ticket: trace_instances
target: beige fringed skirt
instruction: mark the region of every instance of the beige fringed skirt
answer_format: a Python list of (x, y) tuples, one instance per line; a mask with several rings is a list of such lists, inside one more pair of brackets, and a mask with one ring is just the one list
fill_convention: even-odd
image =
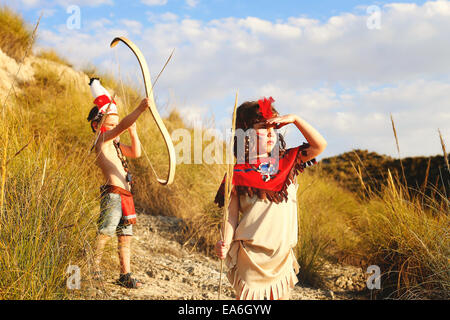
[(240, 196), (240, 209), (242, 213), (242, 217), (235, 231), (235, 235), (226, 259), (229, 270), (227, 276), (239, 299), (278, 299), (287, 295), (298, 281), (296, 275), (299, 271), (299, 266), (294, 255), (293, 249), (297, 242), (298, 233), (297, 222), (297, 203), (296, 198), (297, 184), (292, 183), (288, 188), (288, 201), (277, 204), (260, 199), (256, 196), (250, 197), (246, 195)]

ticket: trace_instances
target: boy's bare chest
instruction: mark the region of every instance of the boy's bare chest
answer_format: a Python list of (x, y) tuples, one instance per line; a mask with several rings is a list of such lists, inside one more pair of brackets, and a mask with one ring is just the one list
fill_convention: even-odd
[(109, 169), (113, 169), (121, 171), (124, 171), (124, 169), (121, 161), (118, 154), (118, 151), (112, 142), (100, 147), (96, 163), (102, 170)]

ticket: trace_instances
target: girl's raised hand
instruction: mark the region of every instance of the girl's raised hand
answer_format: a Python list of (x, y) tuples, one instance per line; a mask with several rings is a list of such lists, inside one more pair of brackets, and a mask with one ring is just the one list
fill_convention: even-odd
[(276, 117), (266, 120), (266, 124), (268, 125), (272, 125), (278, 129), (288, 124), (294, 123), (296, 119), (297, 116), (293, 114), (287, 114), (289, 115), (285, 115)]
[(229, 245), (224, 242), (221, 240), (220, 240), (216, 243), (215, 248), (216, 254), (219, 258), (219, 259), (223, 260), (225, 259), (229, 249)]

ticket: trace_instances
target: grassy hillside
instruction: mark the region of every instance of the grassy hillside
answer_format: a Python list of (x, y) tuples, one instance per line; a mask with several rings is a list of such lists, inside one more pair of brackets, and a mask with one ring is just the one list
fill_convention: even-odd
[(304, 266), (302, 274), (308, 283), (320, 284), (322, 259), (345, 262), (360, 266), (365, 270), (370, 265), (378, 265), (382, 272), (382, 291), (378, 293), (380, 297), (402, 298), (406, 299), (439, 298), (449, 298), (450, 280), (450, 271), (449, 267), (450, 247), (449, 235), (450, 223), (448, 198), (444, 195), (436, 193), (434, 198), (428, 198), (424, 202), (425, 194), (418, 194), (412, 198), (407, 194), (405, 185), (391, 177), (389, 173), (381, 192), (367, 192), (365, 199), (361, 199), (342, 187), (331, 178), (324, 178), (320, 168), (314, 172), (300, 176), (299, 205), (299, 216), (300, 230), (298, 255)]
[[(450, 189), (450, 178), (444, 157), (440, 155), (428, 157), (407, 157), (400, 160), (365, 150), (356, 149), (333, 157), (322, 159), (322, 169), (325, 174), (332, 177), (344, 187), (353, 192), (361, 192), (362, 190), (358, 172), (360, 172), (362, 178), (367, 187), (374, 191), (380, 191), (384, 185), (387, 177), (387, 168), (391, 171), (393, 175), (403, 179), (403, 175), (401, 166), (403, 165), (406, 180), (401, 181), (410, 188), (410, 193), (425, 192), (430, 197), (435, 189), (443, 194)], [(427, 188), (429, 186), (434, 188)]]
[(3, 52), (18, 61), (21, 60), (32, 52), (28, 50), (33, 45), (32, 32), (32, 27), (26, 24), (20, 15), (5, 6), (0, 6), (0, 45)]
[[(100, 171), (94, 164), (95, 156), (89, 152), (93, 136), (86, 118), (93, 101), (88, 84), (89, 76), (100, 76), (110, 91), (116, 92), (120, 115), (124, 116), (139, 104), (142, 98), (136, 89), (92, 68), (83, 72), (72, 70), (69, 63), (52, 52), (28, 59), (25, 68), (34, 70), (31, 79), (16, 82), (17, 89), (2, 106), (0, 161), (1, 165), (0, 249), (0, 299), (56, 299), (69, 297), (65, 284), (67, 267), (71, 264), (80, 266), (84, 275), (89, 275), (99, 207), (99, 189), (102, 179)], [(378, 158), (377, 163), (379, 192), (366, 191), (364, 197), (359, 197), (335, 180), (336, 174), (355, 190), (361, 187), (360, 177), (353, 175), (345, 159), (330, 172), (330, 162), (322, 161), (315, 169), (309, 168), (299, 177), (298, 205), (299, 209), (299, 239), (297, 254), (301, 268), (301, 280), (320, 286), (322, 274), (321, 265), (325, 259), (357, 264), (365, 268), (373, 263), (379, 265), (383, 273), (383, 294), (399, 298), (448, 297), (450, 283), (449, 256), (449, 231), (448, 199), (443, 192), (407, 194), (403, 183), (391, 178), (384, 164), (394, 160)], [(213, 246), (220, 236), (218, 230), (222, 212), (212, 203), (225, 169), (222, 165), (178, 165), (174, 184), (162, 187), (156, 181), (152, 166), (160, 177), (165, 176), (168, 166), (165, 145), (150, 114), (145, 112), (137, 122), (137, 128), (146, 155), (130, 162), (131, 171), (136, 178), (135, 191), (136, 207), (139, 213), (181, 217), (184, 231), (177, 235), (180, 242), (191, 248), (211, 254)], [(178, 128), (187, 128), (193, 142), (193, 130), (184, 124), (175, 109), (164, 121), (170, 132)], [(30, 29), (22, 22), (23, 30), (2, 28), (9, 31), (0, 38), (0, 50), (8, 52), (9, 38)], [(0, 15), (12, 18), (17, 16), (3, 8)], [(362, 169), (371, 167), (361, 153)], [(126, 133), (122, 138), (125, 143), (129, 140)], [(115, 265), (111, 272), (118, 272)]]
[[(99, 206), (99, 189), (102, 179), (100, 171), (94, 164), (95, 155), (88, 152), (94, 137), (86, 118), (93, 101), (88, 84), (90, 76), (100, 76), (102, 81), (109, 90), (118, 94), (119, 113), (122, 117), (136, 107), (142, 98), (135, 89), (91, 68), (84, 73), (72, 70), (66, 61), (52, 52), (29, 58), (23, 68), (34, 70), (30, 81), (14, 81), (15, 89), (4, 105), (2, 100), (1, 152), (3, 184), (1, 190), (3, 202), (0, 211), (0, 299), (44, 299), (67, 298), (65, 273), (69, 264), (79, 265), (87, 276), (91, 267), (92, 249), (95, 237)], [(212, 206), (213, 195), (223, 174), (219, 166), (195, 165), (178, 165), (175, 183), (167, 188), (158, 184), (152, 171), (151, 164), (160, 177), (166, 174), (168, 163), (164, 143), (151, 115), (146, 112), (138, 121), (137, 126), (143, 147), (151, 163), (144, 157), (131, 162), (131, 170), (136, 178), (136, 206), (139, 213), (177, 216), (183, 219), (185, 227), (179, 239), (188, 246), (210, 252), (212, 243), (216, 240), (219, 210)], [(170, 131), (184, 125), (175, 111), (164, 121)], [(10, 37), (0, 38), (0, 50), (8, 50)], [(14, 14), (5, 8), (0, 15)], [(128, 138), (126, 133), (122, 138), (126, 144)]]

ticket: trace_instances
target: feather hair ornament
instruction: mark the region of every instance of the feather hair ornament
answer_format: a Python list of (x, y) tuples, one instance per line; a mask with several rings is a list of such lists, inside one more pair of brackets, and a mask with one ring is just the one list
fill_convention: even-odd
[(271, 106), (272, 104), (275, 100), (271, 97), (268, 98), (264, 97), (264, 98), (259, 100), (258, 103), (259, 105), (259, 109), (262, 115), (266, 120), (272, 118), (273, 116), (272, 108)]

